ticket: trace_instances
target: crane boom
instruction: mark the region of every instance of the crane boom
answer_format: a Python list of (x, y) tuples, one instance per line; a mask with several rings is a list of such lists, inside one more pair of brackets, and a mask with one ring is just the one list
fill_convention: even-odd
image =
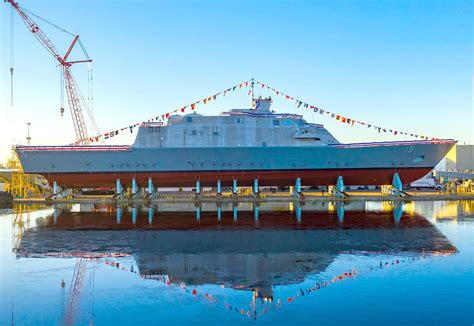
[(85, 122), (83, 113), (80, 93), (76, 82), (70, 68), (75, 63), (91, 62), (91, 59), (76, 61), (66, 61), (79, 38), (79, 34), (75, 36), (65, 55), (61, 56), (59, 52), (51, 41), (30, 16), (20, 7), (18, 3), (12, 0), (3, 0), (9, 3), (17, 12), (29, 30), (46, 50), (57, 60), (62, 67), (62, 71), (64, 78), (65, 87), (74, 127), (78, 144), (85, 145), (89, 144), (90, 140)]
[(80, 97), (78, 93), (78, 88), (69, 66), (63, 66), (63, 72), (68, 101), (74, 123), (74, 126), (77, 140), (82, 144), (87, 144), (90, 142), (88, 137), (86, 124), (82, 112)]

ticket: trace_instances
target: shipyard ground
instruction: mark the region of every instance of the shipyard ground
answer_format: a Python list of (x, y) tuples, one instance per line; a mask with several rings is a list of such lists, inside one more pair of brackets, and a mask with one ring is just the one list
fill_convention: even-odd
[(235, 197), (229, 192), (223, 192), (221, 196), (216, 196), (216, 192), (203, 192), (200, 196), (196, 196), (194, 192), (165, 192), (161, 193), (155, 198), (129, 197), (119, 198), (115, 198), (111, 195), (107, 196), (93, 195), (87, 196), (81, 195), (70, 198), (66, 198), (48, 199), (43, 197), (25, 198), (15, 198), (13, 202), (20, 203), (38, 202), (47, 203), (72, 203), (91, 202), (112, 203), (169, 202), (276, 202), (301, 201), (325, 201), (327, 202), (340, 201), (350, 202), (355, 201), (400, 201), (453, 200), (474, 200), (474, 193), (441, 193), (437, 191), (426, 190), (416, 191), (407, 191), (409, 197), (400, 197), (383, 194), (378, 190), (357, 190), (345, 192), (349, 197), (343, 198), (334, 196), (326, 192), (316, 191), (308, 191), (303, 193), (303, 196), (297, 197), (290, 195), (288, 191), (282, 192), (278, 192), (262, 191), (258, 196), (242, 194)]

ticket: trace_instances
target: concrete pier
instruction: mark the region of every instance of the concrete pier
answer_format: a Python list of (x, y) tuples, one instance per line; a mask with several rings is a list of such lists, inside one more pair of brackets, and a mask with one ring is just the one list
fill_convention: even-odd
[[(14, 198), (12, 203), (76, 203), (85, 202), (118, 203), (128, 204), (132, 203), (149, 202), (161, 203), (172, 202), (216, 202), (220, 203), (231, 202), (287, 202), (289, 201), (298, 202), (303, 199), (297, 198), (285, 191), (276, 192), (263, 189), (259, 191), (259, 196), (249, 195), (241, 195), (234, 197), (232, 192), (222, 192), (222, 197), (218, 198), (215, 192), (210, 192), (202, 193), (201, 188), (198, 186), (199, 196), (192, 192), (168, 192), (158, 198), (141, 198), (125, 197), (113, 195), (99, 196), (89, 196), (77, 195), (73, 198)], [(375, 189), (373, 190), (362, 190), (344, 191), (349, 197), (341, 197), (335, 196), (330, 193), (323, 193), (317, 190), (311, 191), (306, 189), (304, 200), (306, 202), (335, 202), (339, 201), (346, 202), (371, 201), (392, 201), (397, 202), (431, 200), (474, 200), (474, 193), (470, 192), (466, 193), (443, 193), (439, 191), (429, 190), (420, 191), (412, 190), (405, 191), (410, 197), (402, 197), (381, 193), (380, 190)]]

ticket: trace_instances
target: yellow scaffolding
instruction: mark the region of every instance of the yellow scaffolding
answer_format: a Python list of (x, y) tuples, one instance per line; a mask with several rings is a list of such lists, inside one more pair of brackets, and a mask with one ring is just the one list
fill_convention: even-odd
[(11, 158), (7, 162), (6, 167), (12, 170), (11, 173), (11, 180), (5, 180), (5, 191), (10, 193), (16, 198), (34, 197), (42, 194), (41, 190), (36, 183), (36, 176), (24, 173), (21, 165), (17, 155), (13, 147)]

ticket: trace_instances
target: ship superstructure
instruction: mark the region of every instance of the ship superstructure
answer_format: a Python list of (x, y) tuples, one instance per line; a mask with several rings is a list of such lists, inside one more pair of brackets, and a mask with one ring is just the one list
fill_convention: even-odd
[(217, 116), (206, 116), (195, 113), (184, 115), (173, 115), (169, 119), (166, 127), (162, 127), (159, 123), (146, 123), (140, 129), (134, 147), (143, 148), (210, 147), (264, 147), (287, 146), (310, 146), (336, 144), (340, 143), (320, 124), (314, 124), (306, 122), (301, 115), (289, 114), (278, 114), (270, 111), (271, 98), (257, 100), (254, 109), (234, 109)]

